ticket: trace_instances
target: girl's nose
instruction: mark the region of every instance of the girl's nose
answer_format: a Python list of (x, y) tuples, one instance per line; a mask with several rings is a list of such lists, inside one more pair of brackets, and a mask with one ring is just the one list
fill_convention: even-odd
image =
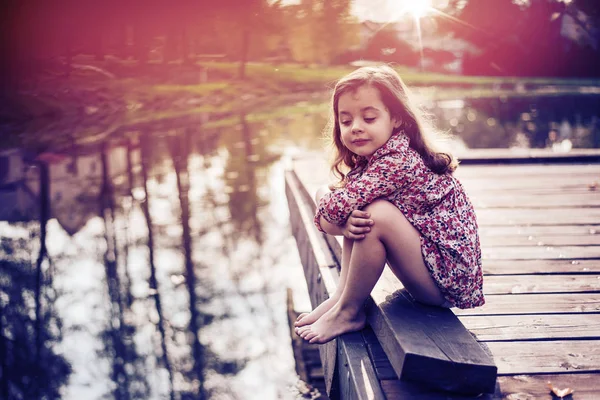
[(362, 125), (361, 125), (359, 121), (355, 121), (352, 126), (352, 132), (354, 133), (358, 133), (363, 131)]

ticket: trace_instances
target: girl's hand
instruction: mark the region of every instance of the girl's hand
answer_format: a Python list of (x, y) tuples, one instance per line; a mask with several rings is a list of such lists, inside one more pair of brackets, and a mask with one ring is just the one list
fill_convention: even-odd
[(369, 219), (371, 214), (360, 210), (354, 210), (350, 215), (345, 223), (342, 228), (343, 236), (349, 239), (356, 240), (360, 240), (364, 238), (369, 231), (370, 233), (370, 227), (373, 225), (373, 221)]

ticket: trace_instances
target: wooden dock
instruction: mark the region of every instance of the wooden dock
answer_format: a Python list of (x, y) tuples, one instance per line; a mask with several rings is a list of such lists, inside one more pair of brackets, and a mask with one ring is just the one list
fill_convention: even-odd
[[(600, 152), (567, 163), (544, 158), (533, 164), (529, 156), (526, 165), (511, 159), (509, 164), (478, 165), (477, 159), (456, 172), (476, 207), (483, 251), (485, 306), (470, 310), (445, 310), (412, 303), (388, 268), (374, 289), (368, 310), (369, 327), (360, 332), (343, 335), (337, 340), (320, 347), (325, 383), (331, 398), (383, 399), (409, 398), (428, 399), (466, 398), (464, 392), (491, 392), (477, 398), (553, 399), (549, 384), (557, 389), (572, 388), (572, 399), (600, 399)], [(309, 155), (295, 161), (294, 168), (285, 176), (293, 230), (297, 240), (313, 305), (320, 303), (335, 289), (340, 246), (338, 241), (321, 234), (311, 226), (314, 203), (311, 198), (317, 188), (329, 181), (328, 168), (321, 155)], [(467, 330), (477, 339), (472, 341), (464, 334)], [(459, 390), (463, 395), (451, 394)]]

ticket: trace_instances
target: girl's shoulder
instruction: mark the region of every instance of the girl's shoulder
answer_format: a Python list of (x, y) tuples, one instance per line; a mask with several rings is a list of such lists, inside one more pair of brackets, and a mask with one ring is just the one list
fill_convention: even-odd
[(409, 148), (409, 140), (408, 136), (401, 132), (399, 132), (392, 135), (385, 144), (375, 151), (371, 159), (374, 160), (390, 154), (397, 153), (405, 153)]

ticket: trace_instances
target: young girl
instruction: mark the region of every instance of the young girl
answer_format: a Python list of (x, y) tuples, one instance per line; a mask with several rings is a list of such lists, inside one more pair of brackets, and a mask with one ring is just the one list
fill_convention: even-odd
[(326, 234), (344, 236), (339, 285), (334, 295), (308, 314), (301, 314), (295, 324), (297, 334), (312, 343), (324, 343), (344, 333), (363, 329), (366, 320), (363, 305), (380, 276), (387, 260), (393, 272), (417, 301), (434, 306), (468, 308), (483, 305), (481, 255), (477, 226), (474, 210), (461, 185), (452, 174), (458, 162), (449, 154), (436, 151), (417, 109), (409, 99), (406, 87), (396, 72), (388, 66), (360, 68), (340, 80), (334, 88), (331, 134), (337, 154), (332, 169), (340, 179), (338, 184), (320, 197), (314, 224)]

